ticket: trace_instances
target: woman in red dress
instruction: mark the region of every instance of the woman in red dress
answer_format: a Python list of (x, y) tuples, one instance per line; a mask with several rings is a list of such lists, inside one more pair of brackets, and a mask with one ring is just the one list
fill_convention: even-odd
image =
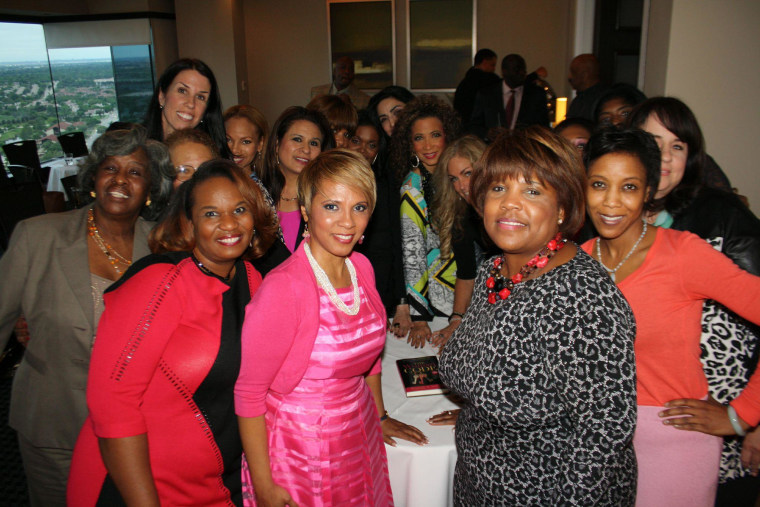
[(216, 160), (205, 162), (173, 198), (169, 215), (151, 234), (151, 248), (155, 253), (134, 264), (122, 279), (105, 294), (105, 309), (98, 330), (91, 361), (87, 397), (90, 412), (75, 448), (68, 488), (68, 504), (78, 506), (97, 505), (242, 505), (240, 464), (242, 449), (233, 407), (233, 389), (240, 365), (240, 336), (245, 306), (261, 282), (261, 275), (245, 260), (260, 255), (275, 238), (269, 211), (259, 190), (232, 161)]

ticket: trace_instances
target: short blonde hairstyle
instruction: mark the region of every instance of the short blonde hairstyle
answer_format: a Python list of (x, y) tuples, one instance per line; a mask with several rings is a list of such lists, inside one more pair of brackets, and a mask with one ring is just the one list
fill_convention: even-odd
[(300, 204), (310, 213), (313, 196), (319, 191), (319, 186), (327, 180), (358, 189), (367, 199), (370, 212), (373, 212), (376, 202), (376, 183), (374, 174), (367, 160), (360, 153), (345, 149), (334, 149), (321, 153), (304, 168), (298, 178), (298, 197)]

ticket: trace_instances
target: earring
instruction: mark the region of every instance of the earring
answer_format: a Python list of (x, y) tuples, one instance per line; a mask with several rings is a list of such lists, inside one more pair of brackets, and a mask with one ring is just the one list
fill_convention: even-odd
[(363, 244), (365, 237), (366, 236), (362, 235), (359, 240), (358, 242), (359, 244)]
[(89, 192), (91, 193), (89, 193), (92, 198), (96, 198), (96, 193), (93, 189), (92, 191)]
[(376, 154), (371, 163), (371, 165), (374, 165), (377, 159), (378, 155), (379, 154)]
[(146, 201), (145, 206), (150, 206), (152, 202), (150, 198), (149, 197)]
[(561, 218), (558, 219), (558, 223), (560, 226), (563, 222), (563, 219)]
[(304, 230), (302, 234), (302, 236), (305, 240), (306, 239), (310, 238), (310, 234), (308, 228), (308, 223), (305, 223), (304, 226)]
[(416, 169), (417, 168), (418, 168), (420, 164), (420, 161), (419, 157), (415, 154), (412, 159), (412, 167)]
[(162, 104), (160, 104), (160, 109), (163, 110), (164, 109), (164, 105)]

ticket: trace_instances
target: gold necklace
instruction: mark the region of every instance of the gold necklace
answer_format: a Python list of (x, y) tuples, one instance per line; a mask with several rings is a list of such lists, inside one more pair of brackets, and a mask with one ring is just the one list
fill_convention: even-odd
[(121, 255), (109, 244), (101, 236), (95, 222), (93, 209), (89, 209), (87, 221), (88, 234), (104, 254), (118, 274), (122, 273), (117, 264), (118, 261), (127, 266), (131, 265), (132, 261), (127, 259)]

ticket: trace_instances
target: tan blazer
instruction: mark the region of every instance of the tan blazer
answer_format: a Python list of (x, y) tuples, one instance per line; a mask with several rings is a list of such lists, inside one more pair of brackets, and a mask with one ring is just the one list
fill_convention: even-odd
[[(13, 382), (9, 424), (35, 446), (72, 449), (87, 414), (85, 391), (94, 330), (93, 301), (91, 294), (87, 244), (87, 207), (69, 212), (43, 215), (20, 222), (14, 230), (8, 249), (0, 260), (0, 351), (5, 347), (18, 316), (23, 313), (27, 320), (31, 338)], [(136, 225), (132, 258), (136, 260), (148, 254), (147, 236), (154, 223), (139, 219)]]

